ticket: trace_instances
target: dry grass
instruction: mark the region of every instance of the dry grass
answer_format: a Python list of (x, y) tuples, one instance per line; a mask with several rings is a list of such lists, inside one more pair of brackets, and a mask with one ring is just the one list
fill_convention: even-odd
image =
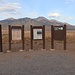
[[(67, 40), (67, 43), (75, 43), (75, 31), (67, 31), (67, 38), (66, 36)], [(2, 35), (3, 35), (2, 38), (3, 44), (8, 43), (8, 39), (9, 41), (8, 36), (8, 31), (6, 30), (1, 31), (3, 32)], [(25, 42), (27, 42), (27, 44), (30, 43), (30, 31), (25, 31)], [(46, 37), (45, 35), (46, 41), (46, 42), (50, 42), (51, 40), (51, 32), (50, 31), (46, 31)], [(22, 41), (14, 41), (11, 43), (20, 43)], [(34, 43), (41, 44), (41, 41), (38, 42), (40, 43), (36, 43), (39, 41), (34, 42)]]
[(67, 39), (67, 43), (75, 43), (75, 31), (67, 31), (67, 37), (66, 35)]

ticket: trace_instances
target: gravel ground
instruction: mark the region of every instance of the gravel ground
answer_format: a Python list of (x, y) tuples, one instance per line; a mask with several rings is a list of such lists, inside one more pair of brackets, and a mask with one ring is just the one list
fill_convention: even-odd
[[(6, 53), (0, 54), (0, 75), (75, 75), (75, 59), (73, 57), (75, 56), (70, 56), (72, 55), (72, 51), (70, 55), (70, 52), (71, 51), (62, 51), (64, 50), (60, 51), (59, 50), (51, 51), (46, 51), (48, 50), (44, 51), (39, 50), (37, 51), (30, 51), (32, 52), (27, 51), (21, 52), (17, 51), (17, 52)], [(74, 50), (73, 53), (75, 52)]]

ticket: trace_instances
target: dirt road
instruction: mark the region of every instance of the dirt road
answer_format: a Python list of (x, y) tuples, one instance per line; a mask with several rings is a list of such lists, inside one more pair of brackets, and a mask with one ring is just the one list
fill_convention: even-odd
[(74, 53), (75, 55), (75, 51), (73, 50), (65, 51), (63, 50), (59, 51), (61, 50), (50, 51), (48, 50), (44, 51), (38, 50), (36, 51), (30, 51), (32, 52), (27, 51), (21, 52), (17, 51), (17, 52), (6, 53), (0, 54), (0, 75), (75, 75), (75, 58), (73, 57), (75, 57)]

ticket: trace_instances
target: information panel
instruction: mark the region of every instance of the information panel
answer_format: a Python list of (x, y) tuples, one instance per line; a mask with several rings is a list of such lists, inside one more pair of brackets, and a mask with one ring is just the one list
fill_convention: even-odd
[(12, 29), (12, 40), (21, 40), (21, 29)]
[(64, 45), (64, 50), (66, 50), (66, 25), (62, 26), (53, 26), (52, 24), (51, 29), (51, 49), (54, 49), (54, 40), (63, 41)]
[(33, 39), (42, 39), (42, 29), (33, 29)]
[(9, 50), (11, 50), (11, 46), (12, 42), (11, 44), (12, 41), (17, 41), (15, 40), (20, 41), (21, 39), (22, 45), (22, 50), (24, 50), (24, 25), (20, 26), (12, 26), (10, 25), (8, 26), (9, 30)]
[(45, 49), (45, 25), (41, 26), (31, 26), (33, 25), (30, 26), (31, 32), (30, 30), (31, 34), (30, 37), (31, 35), (31, 50), (33, 50), (33, 43), (34, 45), (33, 41), (40, 40), (44, 41), (43, 42), (42, 46), (43, 44), (43, 49)]

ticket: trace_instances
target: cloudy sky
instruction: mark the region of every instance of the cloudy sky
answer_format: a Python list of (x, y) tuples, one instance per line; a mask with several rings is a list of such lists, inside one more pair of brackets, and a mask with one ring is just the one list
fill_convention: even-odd
[(75, 25), (75, 0), (0, 0), (0, 20), (4, 20), (3, 19), (14, 17), (12, 18), (22, 18), (26, 17), (35, 18), (41, 16), (43, 16), (49, 19), (55, 19), (62, 22), (67, 22), (67, 23)]

